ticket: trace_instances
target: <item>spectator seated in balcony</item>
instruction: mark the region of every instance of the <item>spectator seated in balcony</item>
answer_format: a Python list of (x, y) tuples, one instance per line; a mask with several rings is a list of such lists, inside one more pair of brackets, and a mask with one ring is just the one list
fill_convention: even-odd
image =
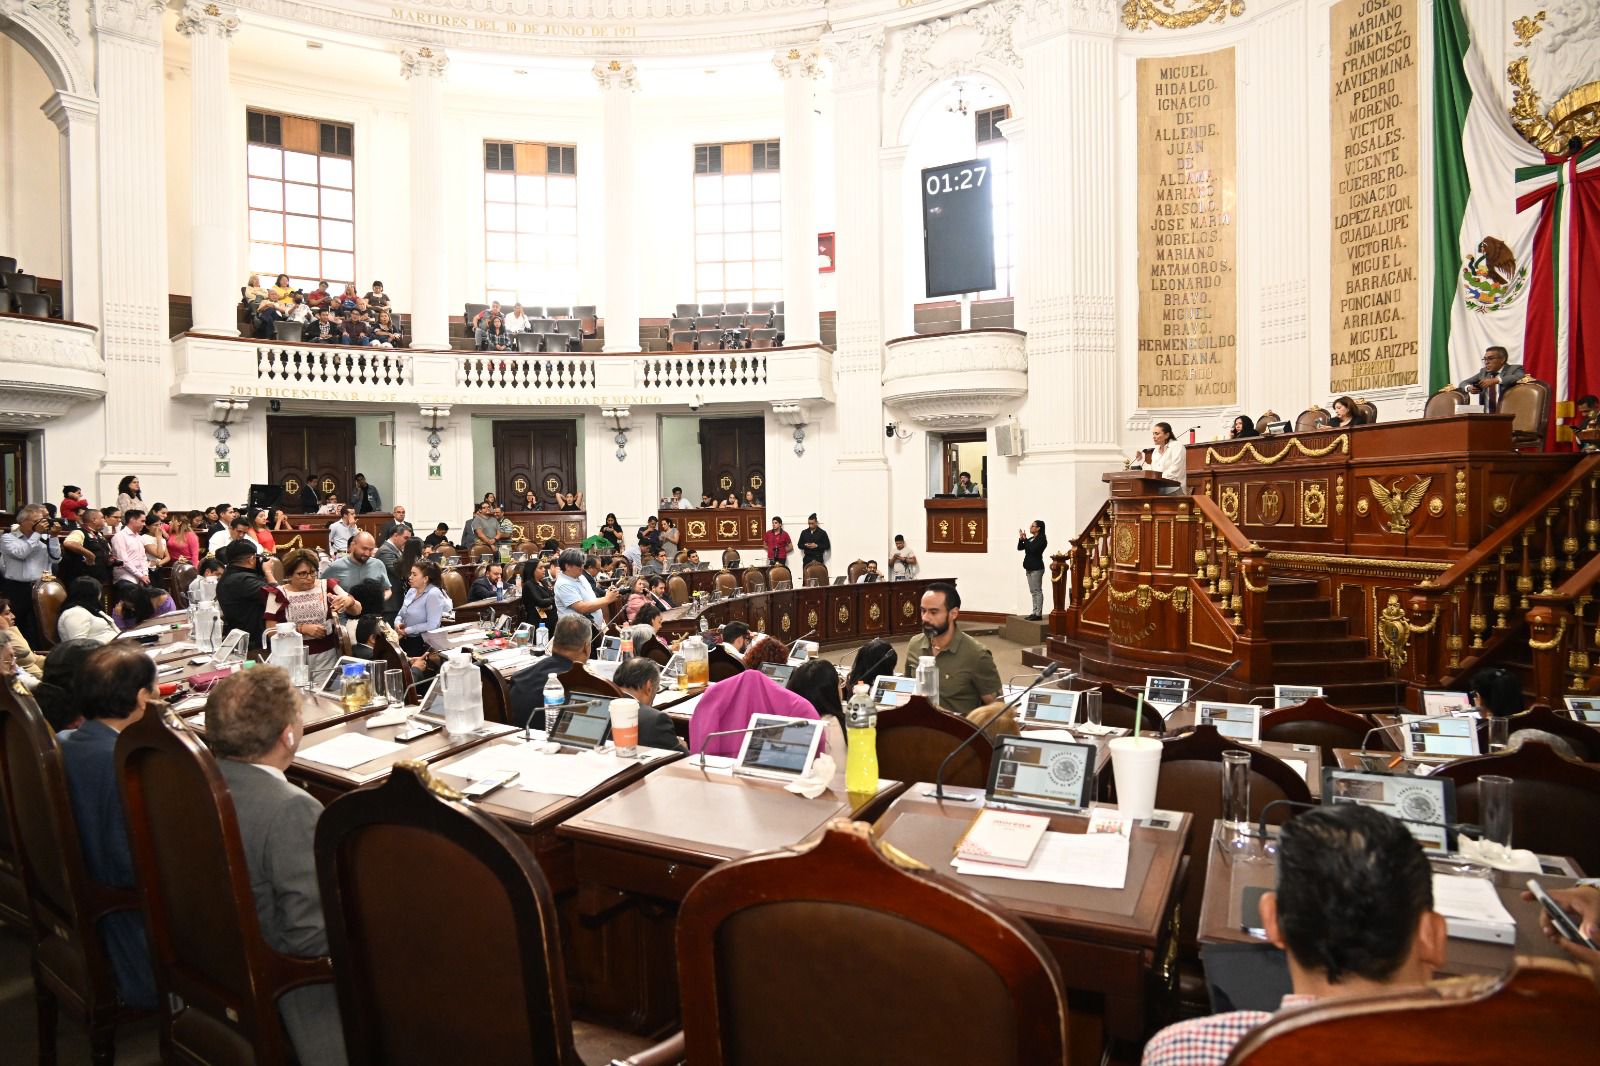
[(331, 306), (332, 295), (329, 291), (329, 283), (321, 280), (315, 290), (305, 296), (305, 302), (311, 309), (313, 313), (321, 308)]
[(385, 291), (383, 283), (375, 280), (370, 291), (366, 294), (365, 299), (368, 306), (375, 309), (380, 308), (388, 308), (390, 304), (390, 297)]
[(307, 323), (302, 334), (303, 341), (309, 343), (336, 344), (342, 342), (342, 331), (340, 323), (333, 317), (330, 309), (326, 305), (318, 309), (315, 319)]
[(343, 291), (337, 299), (335, 306), (340, 312), (347, 312), (355, 309), (361, 299), (353, 283), (347, 283)]
[(259, 274), (251, 274), (243, 291), (243, 301), (253, 317), (258, 312), (264, 303), (271, 301), (270, 293), (261, 283)]
[[(276, 300), (269, 299), (255, 316), (255, 334), (257, 338), (272, 339), (275, 335), (276, 323), (287, 320), (289, 313), (293, 306), (292, 294)], [(275, 286), (273, 292), (277, 291)]]
[(313, 319), (312, 310), (301, 293), (297, 292), (291, 296), (288, 310), (284, 314), (285, 320), (303, 326), (309, 323)]
[(506, 331), (503, 319), (496, 313), (488, 319), (486, 324), (476, 330), (476, 346), (478, 351), (506, 351), (514, 348), (514, 342)]
[(281, 274), (276, 277), (274, 284), (269, 291), (273, 302), (282, 302), (292, 295), (294, 290), (287, 274)]
[(511, 313), (504, 318), (505, 329), (509, 333), (521, 333), (529, 331), (530, 321), (524, 311), (523, 305), (515, 303)]
[(394, 348), (403, 346), (403, 337), (399, 325), (392, 320), (391, 313), (386, 307), (379, 310), (377, 319), (372, 325), (372, 334), (374, 338), (374, 346)]
[(500, 302), (496, 300), (491, 302), (489, 307), (477, 313), (469, 324), (474, 333), (487, 325), (492, 318), (503, 318), (503, 310)]
[(348, 311), (344, 319), (343, 334), (343, 343), (356, 346), (371, 346), (374, 342), (371, 324), (359, 310), (353, 308)]

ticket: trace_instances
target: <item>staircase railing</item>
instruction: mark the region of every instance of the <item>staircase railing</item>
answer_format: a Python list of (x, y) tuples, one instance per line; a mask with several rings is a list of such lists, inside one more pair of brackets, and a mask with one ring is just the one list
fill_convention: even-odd
[[(1600, 680), (1590, 671), (1600, 663), (1600, 554), (1595, 554), (1561, 583), (1553, 592), (1531, 595), (1532, 606), (1526, 613), (1527, 640), (1532, 662), (1532, 697), (1556, 707), (1564, 694), (1588, 694), (1600, 687)], [(1600, 528), (1586, 529), (1589, 550), (1594, 550), (1600, 537)]]
[[(1545, 487), (1522, 508), (1436, 578), (1412, 587), (1403, 606), (1397, 593), (1381, 608), (1376, 624), (1380, 648), (1416, 697), (1422, 689), (1454, 685), (1486, 662), (1518, 653), (1523, 641), (1538, 642), (1552, 639), (1567, 601), (1558, 596), (1557, 581), (1565, 588), (1580, 569), (1587, 570), (1600, 550), (1600, 454), (1586, 456)], [(1544, 610), (1532, 610), (1537, 599)]]
[(1108, 498), (1086, 524), (1082, 532), (1071, 540), (1066, 562), (1068, 591), (1066, 609), (1068, 633), (1074, 635), (1078, 632), (1077, 626), (1086, 600), (1108, 580), (1111, 564), (1110, 534), (1112, 525), (1111, 502)]

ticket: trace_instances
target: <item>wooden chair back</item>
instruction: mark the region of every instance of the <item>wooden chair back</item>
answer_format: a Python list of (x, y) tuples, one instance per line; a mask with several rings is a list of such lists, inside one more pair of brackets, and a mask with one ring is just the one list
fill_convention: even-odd
[(857, 559), (851, 562), (847, 569), (848, 580), (852, 584), (856, 583), (859, 579), (866, 571), (867, 566), (864, 560)]
[(1266, 409), (1254, 422), (1258, 432), (1262, 431), (1262, 427), (1272, 422), (1281, 421), (1280, 416), (1273, 409)]
[[(977, 893), (908, 858), (882, 849), (865, 825), (838, 818), (808, 844), (722, 863), (700, 880), (685, 898), (678, 919), (678, 966), (687, 1060), (700, 1066), (755, 1062), (774, 1063), (960, 1062), (965, 1066), (1005, 1066), (1066, 1062), (1066, 1003), (1059, 970), (1048, 949), (1025, 924)], [(841, 1012), (826, 1026), (795, 1010), (794, 988), (829, 987), (842, 1003), (872, 1001), (872, 1011)], [(784, 959), (785, 981), (775, 982), (767, 976), (774, 958)]]
[(652, 640), (636, 651), (637, 654), (663, 667), (670, 659), (670, 652), (663, 646), (659, 640)]
[(742, 588), (747, 595), (766, 590), (767, 585), (767, 577), (759, 568), (746, 568), (742, 575)]
[[(978, 731), (978, 726), (962, 716), (937, 708), (923, 696), (912, 696), (900, 705), (879, 710), (877, 718), (877, 752), (880, 775), (888, 779), (910, 782), (933, 782), (941, 763), (952, 751)], [(994, 747), (986, 738), (974, 741), (951, 763), (944, 784), (983, 788), (987, 786)]]
[(486, 663), (480, 663), (479, 667), (482, 681), (482, 699), (485, 719), (487, 723), (510, 724), (509, 699), (509, 686), (498, 670)]
[(1547, 431), (1550, 411), (1550, 387), (1543, 381), (1530, 377), (1525, 377), (1513, 386), (1502, 390), (1499, 401), (1499, 412), (1513, 415), (1513, 442), (1520, 445), (1542, 445)]
[(1295, 432), (1302, 432), (1315, 429), (1320, 421), (1325, 426), (1331, 419), (1331, 414), (1325, 409), (1315, 404), (1298, 414), (1293, 428)]
[(1591, 726), (1557, 714), (1547, 704), (1534, 704), (1526, 711), (1511, 715), (1508, 720), (1510, 733), (1514, 734), (1522, 730), (1541, 730), (1560, 737), (1571, 745), (1582, 761), (1600, 763), (1600, 731)]
[(254, 1064), (288, 1063), (293, 1053), (278, 1011), (277, 998), (290, 989), (332, 979), (328, 960), (296, 958), (278, 953), (266, 943), (260, 928), (248, 865), (229, 788), (207, 748), (180, 720), (153, 707), (118, 737), (116, 752), (130, 846), (144, 904), (155, 976), (164, 1006), (161, 1039), (163, 1061)]
[(185, 559), (178, 559), (171, 568), (171, 578), (169, 588), (175, 604), (179, 609), (186, 609), (189, 604), (188, 590), (198, 575), (198, 569)]
[(1453, 417), (1459, 405), (1468, 403), (1470, 399), (1467, 393), (1455, 386), (1448, 386), (1432, 394), (1426, 402), (1423, 414), (1423, 418)]
[(376, 660), (382, 664), (381, 670), (399, 669), (403, 672), (406, 685), (410, 686), (414, 680), (410, 666), (410, 658), (386, 638), (384, 629), (380, 627), (374, 635), (374, 653)]
[(667, 579), (667, 596), (675, 606), (684, 606), (691, 598), (686, 580), (681, 575), (675, 574)]
[(454, 606), (458, 608), (468, 601), (468, 585), (459, 570), (451, 568), (443, 571), (441, 575), (442, 586)]
[(57, 624), (66, 596), (65, 587), (51, 575), (34, 582), (32, 594), (34, 611), (43, 640), (44, 648), (53, 647), (59, 640)]
[(827, 585), (829, 578), (829, 573), (826, 565), (820, 562), (808, 564), (803, 568), (803, 578), (807, 585), (814, 583), (818, 585)]
[(732, 572), (724, 570), (716, 575), (714, 583), (717, 592), (722, 595), (731, 595), (737, 591), (738, 585), (737, 579)]
[(1483, 775), (1501, 775), (1512, 778), (1512, 839), (1515, 847), (1531, 849), (1540, 854), (1572, 856), (1586, 872), (1600, 869), (1600, 834), (1594, 831), (1600, 823), (1600, 770), (1563, 757), (1545, 744), (1530, 743), (1514, 751), (1456, 760), (1436, 770), (1434, 776), (1455, 781), (1458, 819), (1473, 824), (1481, 821), (1478, 780)]
[(568, 693), (575, 692), (614, 698), (619, 698), (624, 694), (608, 681), (587, 671), (582, 664), (575, 664), (563, 673), (556, 675)]
[(708, 649), (708, 678), (710, 682), (716, 682), (736, 675), (745, 669), (741, 659), (720, 644)]
[(1165, 721), (1158, 710), (1146, 703), (1143, 707), (1142, 715), (1138, 715), (1139, 699), (1109, 684), (1101, 683), (1087, 687), (1101, 692), (1101, 720), (1103, 725), (1132, 731), (1136, 714), (1140, 720), (1140, 732), (1145, 735), (1162, 736), (1166, 729)]
[[(28, 933), (37, 998), (64, 1004), (89, 1027), (96, 1061), (110, 1062), (118, 1021), (143, 1014), (120, 1005), (114, 972), (97, 927), (98, 920), (114, 912), (138, 910), (138, 897), (133, 891), (108, 887), (91, 879), (86, 868), (59, 747), (54, 732), (32, 698), (0, 685), (0, 838), (0, 855), (6, 863), (9, 884), (0, 885), (0, 906), (21, 907), (10, 916)], [(48, 1024), (41, 1010), (40, 1061), (54, 1061), (56, 1042), (53, 1013)]]
[(786, 565), (779, 563), (768, 568), (768, 577), (771, 587), (775, 588), (783, 583), (792, 583), (792, 573)]
[[(1310, 804), (1311, 796), (1306, 782), (1282, 759), (1221, 737), (1213, 726), (1205, 725), (1164, 741), (1155, 804), (1160, 809), (1189, 812), (1192, 816), (1185, 848), (1191, 872), (1185, 886), (1180, 915), (1181, 945), (1190, 958), (1194, 958), (1200, 906), (1204, 891), (1206, 859), (1214, 821), (1223, 817), (1222, 796), (1223, 752), (1244, 751), (1250, 754), (1249, 814), (1256, 819), (1268, 803), (1282, 799)], [(1293, 811), (1279, 808), (1275, 821), (1285, 820)]]
[[(1337, 766), (1334, 748), (1360, 748), (1374, 725), (1368, 718), (1333, 706), (1320, 697), (1312, 697), (1304, 702), (1270, 710), (1261, 719), (1261, 740), (1318, 745), (1322, 752), (1322, 765)], [(1369, 747), (1394, 750), (1390, 740), (1393, 730), (1374, 733)]]
[[(555, 899), (530, 849), (495, 819), (470, 808), (457, 792), (433, 780), (421, 763), (401, 762), (380, 787), (348, 793), (331, 804), (318, 821), (315, 848), (322, 903), (336, 975), (347, 1054), (352, 1066), (509, 1062), (580, 1066), (571, 1026)], [(416, 914), (450, 915), (449, 921), (411, 921)]]
[(1351, 1049), (1360, 1047), (1360, 1061), (1387, 1066), (1426, 1066), (1447, 1062), (1457, 1066), (1499, 1066), (1504, 1063), (1562, 1063), (1594, 1060), (1595, 1052), (1591, 1022), (1600, 1014), (1600, 991), (1577, 967), (1563, 961), (1522, 956), (1508, 974), (1457, 979), (1446, 986), (1378, 996), (1329, 999), (1279, 1013), (1245, 1036), (1228, 1059), (1229, 1066), (1342, 1066), (1352, 1060)]
[(1366, 418), (1366, 424), (1375, 424), (1378, 420), (1378, 411), (1377, 406), (1374, 402), (1358, 397), (1355, 404), (1356, 409)]
[(741, 561), (741, 557), (739, 551), (733, 548), (726, 548), (722, 554), (721, 563), (724, 568), (734, 569), (739, 568)]

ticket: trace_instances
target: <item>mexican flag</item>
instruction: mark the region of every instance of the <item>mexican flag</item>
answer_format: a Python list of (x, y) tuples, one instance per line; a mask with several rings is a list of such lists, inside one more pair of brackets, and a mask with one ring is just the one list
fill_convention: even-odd
[(1506, 347), (1512, 363), (1527, 363), (1524, 345), (1534, 270), (1534, 245), (1541, 212), (1517, 210), (1516, 170), (1544, 163), (1543, 155), (1520, 136), (1510, 122), (1464, 18), (1459, 0), (1437, 0), (1434, 7), (1434, 232), (1436, 257), (1429, 379), (1430, 393), (1460, 381), (1480, 370), (1484, 348), (1496, 345)]

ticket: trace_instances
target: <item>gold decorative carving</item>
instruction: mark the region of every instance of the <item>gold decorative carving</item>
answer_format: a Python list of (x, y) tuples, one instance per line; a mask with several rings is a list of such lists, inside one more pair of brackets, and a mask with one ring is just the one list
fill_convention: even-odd
[(325, 477), (320, 483), (319, 487), (323, 496), (326, 496), (336, 491), (337, 486), (333, 479)]
[(1428, 501), (1428, 513), (1434, 517), (1438, 517), (1443, 514), (1445, 507), (1442, 499), (1437, 496), (1433, 496)]
[(749, 484), (752, 489), (759, 491), (764, 486), (764, 480), (761, 475), (755, 474), (750, 477)]
[(969, 519), (967, 523), (967, 533), (969, 540), (976, 540), (978, 529), (978, 523), (974, 520)]
[(1398, 486), (1400, 479), (1396, 478), (1394, 486), (1385, 486), (1375, 478), (1367, 478), (1373, 496), (1389, 518), (1385, 526), (1386, 531), (1398, 535), (1405, 535), (1411, 527), (1410, 517), (1419, 507), (1433, 479), (1431, 476), (1419, 480), (1408, 489), (1401, 491)]
[(1258, 497), (1258, 516), (1262, 524), (1275, 525), (1282, 518), (1283, 508), (1283, 498), (1281, 493), (1278, 489), (1269, 486), (1263, 489)]
[(1231, 521), (1237, 522), (1239, 515), (1239, 493), (1235, 486), (1230, 485), (1222, 487), (1220, 506), (1225, 516)]
[(1130, 29), (1143, 32), (1153, 25), (1166, 29), (1185, 29), (1209, 20), (1221, 24), (1229, 15), (1236, 18), (1243, 14), (1245, 7), (1243, 0), (1173, 0), (1126, 0), (1122, 8), (1123, 23)]
[[(1455, 472), (1455, 511), (1457, 515), (1465, 515), (1467, 511), (1467, 500), (1468, 496), (1467, 483), (1467, 472), (1459, 467)], [(1438, 512), (1430, 512), (1437, 516)]]
[(1345, 479), (1343, 474), (1336, 476), (1336, 514), (1343, 515), (1345, 507)]
[(1540, 651), (1548, 651), (1557, 648), (1564, 638), (1567, 627), (1567, 619), (1564, 615), (1560, 620), (1555, 636), (1548, 641), (1536, 640), (1530, 636), (1527, 643), (1530, 649)]
[(688, 522), (688, 533), (691, 538), (704, 538), (707, 534), (707, 526), (705, 521), (701, 519), (693, 519)]
[(541, 542), (555, 538), (556, 532), (556, 528), (553, 524), (547, 523), (541, 523), (535, 527), (536, 538)]
[(819, 616), (814, 608), (808, 612), (806, 621), (809, 629), (816, 629), (819, 625)]
[(882, 611), (881, 606), (877, 603), (871, 603), (868, 608), (868, 616), (870, 621), (875, 622), (879, 621), (882, 616)]
[(792, 627), (792, 618), (788, 612), (784, 612), (781, 616), (780, 621), (780, 628), (783, 633), (787, 633), (791, 631)]
[(945, 519), (941, 519), (938, 523), (939, 532), (942, 539), (948, 539), (951, 527), (949, 520)]
[(465, 798), (462, 793), (432, 774), (426, 762), (419, 760), (403, 760), (394, 765), (394, 770), (405, 770), (414, 774), (422, 785), (432, 794), (448, 800), (461, 801)]
[(719, 487), (725, 491), (732, 489), (733, 483), (731, 476), (724, 474), (719, 480)]
[(561, 486), (559, 480), (553, 476), (549, 476), (545, 482), (545, 487), (548, 493), (554, 494), (559, 491)]
[(1448, 569), (1450, 563), (1442, 562), (1275, 551), (1269, 553), (1267, 558), (1273, 565), (1287, 569), (1310, 569), (1377, 577), (1390, 576), (1393, 572), (1416, 573), (1438, 573)]
[(301, 484), (297, 478), (291, 476), (286, 478), (283, 484), (284, 493), (289, 496), (294, 496), (298, 495), (301, 489)]
[(530, 486), (530, 483), (526, 477), (522, 475), (517, 475), (512, 482), (512, 487), (515, 492), (519, 493), (526, 493)]
[(737, 538), (739, 533), (737, 520), (729, 519), (724, 519), (718, 521), (718, 528), (717, 535), (722, 538), (726, 538), (733, 539)]
[(1326, 525), (1327, 515), (1327, 496), (1325, 482), (1308, 482), (1302, 484), (1300, 523), (1303, 526), (1317, 527)]
[(1362, 497), (1357, 500), (1355, 508), (1356, 514), (1361, 517), (1365, 517), (1369, 513), (1370, 503), (1368, 498)]
[(1527, 48), (1534, 37), (1542, 31), (1544, 21), (1547, 17), (1547, 12), (1542, 10), (1531, 16), (1521, 16), (1513, 21), (1512, 27), (1517, 39), (1515, 43), (1516, 47)]
[(1491, 501), (1491, 509), (1494, 514), (1503, 514), (1508, 510), (1509, 504), (1508, 498), (1503, 495), (1495, 495)]
[(1119, 525), (1116, 530), (1113, 537), (1113, 553), (1118, 564), (1128, 565), (1135, 561), (1137, 554), (1137, 537), (1132, 528), (1125, 525)]
[(1131, 590), (1120, 590), (1108, 587), (1107, 592), (1113, 602), (1122, 603), (1133, 601), (1141, 608), (1148, 608), (1152, 602), (1171, 603), (1178, 613), (1183, 613), (1187, 610), (1189, 601), (1189, 589), (1180, 586), (1167, 591), (1157, 590), (1147, 584), (1142, 583)]
[(848, 623), (850, 617), (848, 607), (846, 604), (841, 603), (838, 608), (837, 613), (837, 620), (842, 625)]
[(1258, 451), (1253, 443), (1245, 443), (1239, 451), (1228, 454), (1219, 453), (1214, 447), (1207, 447), (1205, 459), (1206, 465), (1217, 463), (1221, 465), (1231, 465), (1248, 457), (1263, 465), (1272, 465), (1282, 460), (1292, 452), (1310, 458), (1319, 458), (1327, 456), (1337, 450), (1349, 455), (1349, 442), (1347, 434), (1340, 434), (1324, 447), (1309, 447), (1297, 438), (1291, 438), (1282, 449), (1268, 457)]
[(906, 618), (911, 618), (915, 616), (916, 612), (915, 605), (908, 599), (902, 603), (902, 616)]
[(1538, 90), (1533, 86), (1529, 72), (1529, 57), (1524, 55), (1512, 61), (1507, 68), (1507, 78), (1513, 89), (1510, 117), (1517, 130), (1529, 143), (1550, 154), (1565, 154), (1570, 140), (1574, 137), (1587, 141), (1600, 136), (1600, 80), (1588, 82), (1569, 91), (1546, 111)]
[(1377, 622), (1377, 631), (1382, 651), (1397, 675), (1408, 660), (1409, 654), (1408, 648), (1410, 631), (1409, 618), (1399, 604), (1398, 596), (1391, 594)]

